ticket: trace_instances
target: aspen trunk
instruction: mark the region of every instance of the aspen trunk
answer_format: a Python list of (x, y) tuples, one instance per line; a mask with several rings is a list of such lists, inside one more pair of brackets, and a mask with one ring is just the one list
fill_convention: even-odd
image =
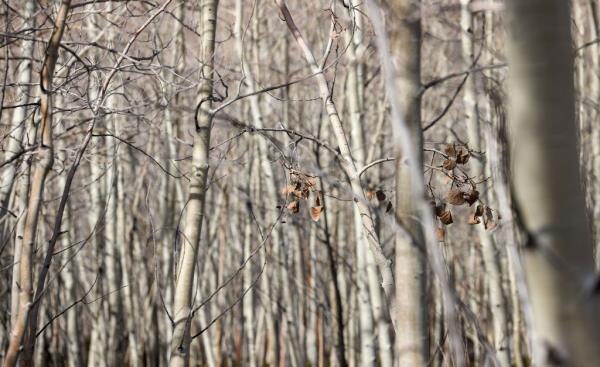
[[(5, 221), (5, 217), (8, 212), (9, 205), (18, 166), (18, 164), (11, 164), (4, 168), (0, 180), (0, 244), (6, 241), (8, 223)], [(14, 110), (11, 120), (11, 132), (7, 138), (8, 142), (8, 146), (3, 155), (4, 160), (9, 160), (15, 157), (22, 149), (22, 142), (26, 124), (27, 107), (21, 106)], [(18, 79), (18, 83), (22, 85), (20, 93), (18, 97), (20, 103), (27, 104), (29, 100), (30, 86), (32, 71), (32, 61), (26, 59), (17, 66)], [(29, 0), (25, 2), (25, 10), (22, 16), (27, 19), (26, 25), (32, 28), (35, 28), (34, 13), (36, 7), (35, 2)], [(33, 58), (34, 47), (33, 42), (25, 41), (23, 47), (23, 54), (25, 58)]]
[[(54, 161), (54, 156), (52, 125), (52, 94), (54, 69), (58, 58), (58, 50), (65, 27), (67, 15), (70, 7), (70, 0), (63, 0), (58, 11), (53, 31), (49, 41), (45, 60), (42, 68), (40, 84), (42, 95), (40, 103), (40, 127), (37, 153), (39, 154), (35, 163), (29, 196), (24, 228), (19, 275), (20, 285), (19, 308), (17, 317), (11, 331), (11, 338), (3, 365), (5, 367), (12, 367), (16, 364), (20, 347), (25, 337), (36, 337), (34, 336), (25, 336), (28, 325), (29, 311), (31, 307), (33, 292), (33, 253), (35, 246), (36, 234), (43, 197), (47, 175), (51, 169)], [(31, 363), (32, 354), (23, 355), (24, 364)]]
[(369, 243), (370, 248), (373, 253), (382, 276), (382, 285), (387, 297), (391, 298), (393, 294), (394, 280), (390, 261), (385, 257), (375, 230), (374, 224), (360, 180), (359, 173), (352, 155), (348, 140), (335, 104), (332, 98), (327, 81), (313, 54), (295, 23), (284, 0), (276, 0), (288, 27), (298, 45), (318, 84), (319, 92), (329, 118), (329, 122), (341, 154), (341, 164), (349, 179), (352, 192), (355, 197), (354, 204), (360, 214), (362, 226)]
[(521, 220), (527, 233), (525, 256), (527, 277), (530, 290), (537, 336), (534, 360), (541, 365), (588, 366), (597, 365), (599, 360), (597, 350), (600, 340), (597, 327), (599, 311), (596, 301), (584, 295), (584, 281), (594, 273), (593, 248), (586, 217), (584, 197), (580, 184), (576, 139), (573, 67), (570, 30), (569, 3), (559, 0), (514, 0), (507, 3), (511, 27), (508, 52), (511, 65), (509, 77), (511, 150), (514, 170), (513, 181), (515, 198)]
[(203, 81), (200, 85), (198, 93), (199, 107), (196, 117), (196, 131), (194, 137), (192, 160), (193, 171), (190, 182), (184, 227), (184, 232), (177, 269), (177, 277), (174, 298), (174, 327), (171, 345), (170, 367), (187, 366), (189, 362), (189, 349), (191, 340), (190, 329), (192, 316), (191, 311), (193, 300), (193, 287), (196, 261), (198, 253), (203, 218), (209, 166), (209, 159), (210, 137), (212, 125), (212, 116), (209, 111), (212, 104), (213, 81), (213, 71), (217, 17), (218, 0), (202, 1), (201, 8), (202, 45), (201, 58), (204, 63), (202, 70)]
[[(420, 215), (419, 204), (414, 193), (419, 191), (414, 187), (415, 181), (403, 155), (397, 146), (396, 159), (396, 198), (395, 206), (396, 216), (402, 225), (411, 235), (412, 241), (401, 235), (397, 235), (395, 245), (396, 304), (393, 310), (396, 326), (396, 355), (398, 366), (425, 366), (429, 358), (428, 351), (428, 335), (427, 302), (425, 248), (421, 226), (417, 219)], [(391, 3), (395, 27), (391, 35), (391, 45), (397, 65), (397, 79), (396, 83), (399, 93), (399, 104), (410, 132), (417, 161), (415, 166), (423, 168), (421, 120), (421, 100), (420, 96), (421, 80), (421, 29), (420, 4), (411, 0), (398, 0)]]
[[(594, 236), (595, 246), (595, 256), (596, 270), (600, 271), (600, 144), (597, 143), (600, 141), (600, 113), (594, 109), (591, 113), (590, 121), (588, 123), (592, 129), (590, 134), (591, 162), (590, 172), (594, 180), (588, 188), (594, 194), (592, 216), (593, 220), (592, 227), (592, 232)], [(597, 74), (600, 67), (600, 47), (596, 41), (593, 45), (590, 45), (591, 62), (594, 73), (591, 77), (590, 86), (590, 99), (594, 101), (600, 100), (600, 78)], [(589, 0), (590, 10), (589, 22), (592, 35), (592, 39), (597, 40), (600, 36), (600, 4), (594, 0)]]
[[(363, 300), (359, 300), (361, 323), (363, 317), (372, 318), (373, 327), (370, 328), (372, 332), (376, 330), (376, 334), (368, 334), (361, 332), (362, 345), (366, 353), (373, 354), (375, 350), (374, 342), (376, 338), (379, 349), (379, 360), (383, 366), (391, 366), (393, 359), (389, 337), (389, 325), (383, 298), (381, 292), (375, 260), (372, 254), (368, 249), (368, 244), (363, 233), (360, 215), (355, 208), (355, 227), (357, 243), (357, 253), (359, 257), (359, 266), (357, 270), (357, 278), (359, 290), (359, 296)], [(348, 53), (350, 61), (347, 84), (347, 93), (351, 126), (352, 149), (357, 165), (362, 168), (366, 163), (367, 155), (363, 127), (367, 125), (367, 117), (363, 113), (364, 107), (362, 70), (364, 66), (362, 61), (358, 59), (357, 51), (361, 44), (363, 24), (362, 17), (356, 12), (351, 14), (356, 21), (353, 39), (348, 39), (349, 44)], [(366, 360), (371, 360), (370, 364), (375, 362), (374, 356), (367, 355), (362, 364), (366, 366)], [(368, 288), (368, 292), (361, 296), (360, 287)], [(366, 279), (367, 284), (361, 284), (360, 281)], [(365, 273), (361, 277), (361, 271)]]
[[(494, 348), (500, 367), (510, 367), (510, 347), (507, 329), (506, 307), (503, 292), (501, 275), (499, 266), (501, 253), (497, 250), (494, 238), (485, 228), (484, 222), (476, 226), (478, 236), (481, 242), (484, 267), (486, 275), (484, 279), (488, 284), (489, 290), (490, 316), (492, 323)], [(470, 163), (472, 175), (476, 182), (482, 181), (486, 185), (484, 180), (487, 175), (487, 161), (483, 153), (485, 149), (480, 125), (485, 122), (479, 120), (479, 113), (476, 96), (475, 74), (471, 74), (465, 82), (463, 99), (469, 140), (469, 148), (475, 151)], [(472, 14), (469, 8), (470, 0), (461, 0), (461, 44), (465, 70), (469, 69), (473, 62), (473, 43), (474, 23)], [(480, 197), (484, 198), (489, 205), (493, 198), (485, 187)]]

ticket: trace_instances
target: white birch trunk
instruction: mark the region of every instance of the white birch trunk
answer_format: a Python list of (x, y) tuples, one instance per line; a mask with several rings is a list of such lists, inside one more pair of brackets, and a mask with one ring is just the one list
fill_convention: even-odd
[(525, 255), (527, 277), (530, 289), (537, 337), (533, 360), (540, 365), (589, 366), (598, 364), (598, 347), (600, 340), (598, 325), (600, 312), (596, 300), (583, 295), (586, 279), (594, 274), (593, 249), (585, 212), (584, 196), (580, 184), (576, 139), (573, 68), (570, 28), (571, 22), (568, 2), (557, 0), (513, 0), (508, 2), (508, 13), (511, 26), (508, 51), (511, 67), (509, 71), (511, 150), (514, 170), (513, 179), (514, 192), (520, 218), (527, 232)]
[(201, 3), (201, 13), (202, 43), (201, 58), (203, 62), (202, 73), (203, 80), (200, 84), (198, 94), (199, 106), (196, 118), (196, 129), (192, 157), (193, 170), (190, 183), (184, 225), (184, 233), (181, 246), (181, 253), (177, 268), (177, 275), (174, 297), (174, 327), (171, 345), (170, 367), (188, 366), (189, 362), (189, 350), (191, 339), (190, 331), (192, 314), (191, 309), (193, 302), (193, 287), (197, 256), (199, 251), (201, 229), (204, 216), (204, 211), (209, 165), (209, 157), (210, 139), (212, 124), (212, 116), (209, 111), (213, 92), (213, 72), (218, 0), (206, 0)]

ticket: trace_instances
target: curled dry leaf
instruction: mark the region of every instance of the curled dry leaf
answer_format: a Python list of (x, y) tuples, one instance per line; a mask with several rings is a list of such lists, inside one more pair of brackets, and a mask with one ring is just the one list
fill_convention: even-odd
[(464, 194), (464, 198), (465, 200), (470, 206), (474, 204), (479, 198), (479, 193), (477, 190), (473, 189), (469, 192)]
[(305, 199), (308, 199), (310, 194), (310, 190), (308, 188), (304, 188), (301, 193), (302, 196), (301, 197)]
[(298, 213), (299, 211), (299, 201), (297, 200), (290, 202), (287, 207), (292, 213)]
[(457, 160), (449, 158), (450, 159), (446, 159), (442, 164), (442, 167), (446, 170), (452, 170), (456, 167), (457, 163)]
[(446, 232), (444, 228), (440, 227), (436, 228), (436, 237), (439, 242), (441, 242), (445, 241), (445, 234)]
[(470, 157), (470, 153), (468, 151), (464, 151), (461, 149), (458, 154), (456, 158), (456, 162), (459, 164), (463, 164), (463, 165), (467, 163)]
[(486, 230), (495, 228), (496, 227), (496, 223), (494, 221), (492, 209), (486, 206), (484, 210), (485, 211), (484, 220), (484, 226)]
[(434, 201), (433, 203), (432, 201), (432, 205), (434, 206), (436, 216), (440, 216), (445, 212), (446, 204), (444, 203), (442, 203), (436, 206)]
[(311, 217), (314, 221), (318, 221), (323, 211), (323, 207), (321, 206), (310, 207), (310, 213)]
[(475, 214), (477, 213), (473, 213), (469, 215), (468, 223), (473, 225), (481, 223), (480, 217)]
[(450, 144), (448, 144), (445, 149), (446, 154), (450, 157), (453, 158), (457, 157), (457, 153), (456, 148), (454, 143)]
[(484, 225), (486, 230), (490, 230), (496, 227), (497, 226), (496, 222), (492, 221), (488, 221), (484, 223)]
[(381, 190), (377, 190), (376, 192), (376, 196), (379, 202), (386, 200), (386, 197), (385, 193)]
[(448, 210), (445, 211), (439, 215), (439, 217), (441, 221), (444, 225), (448, 225), (453, 223), (453, 220), (451, 212)]
[(447, 194), (447, 202), (450, 204), (457, 206), (463, 205), (465, 203), (465, 199), (464, 195), (465, 193), (460, 190), (456, 188), (449, 190)]
[(375, 195), (375, 192), (371, 190), (369, 190), (366, 192), (366, 196), (368, 200), (372, 200)]
[(293, 192), (294, 192), (295, 188), (295, 186), (293, 185), (289, 185), (285, 187), (281, 190), (282, 195), (287, 196)]

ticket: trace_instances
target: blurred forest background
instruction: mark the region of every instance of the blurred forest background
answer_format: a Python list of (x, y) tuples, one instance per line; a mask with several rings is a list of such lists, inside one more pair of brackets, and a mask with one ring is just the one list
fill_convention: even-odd
[(320, 366), (500, 366), (600, 366), (600, 309), (598, 305), (600, 253), (600, 6), (596, 0), (112, 0), (3, 0), (0, 6), (0, 357), (4, 366)]

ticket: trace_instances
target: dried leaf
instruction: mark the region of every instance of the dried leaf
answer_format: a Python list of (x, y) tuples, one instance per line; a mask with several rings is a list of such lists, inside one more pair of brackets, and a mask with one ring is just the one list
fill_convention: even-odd
[(485, 229), (492, 229), (496, 228), (496, 222), (495, 222), (492, 220), (489, 221), (485, 222), (484, 221), (484, 225)]
[(460, 150), (457, 156), (456, 161), (459, 164), (463, 164), (463, 165), (467, 163), (470, 157), (470, 153), (467, 151)]
[(299, 201), (297, 200), (290, 202), (287, 207), (292, 213), (298, 213), (299, 211)]
[(311, 207), (310, 212), (311, 217), (314, 221), (318, 221), (322, 212), (323, 212), (323, 207), (321, 206), (314, 206), (316, 207)]
[(456, 167), (457, 163), (457, 161), (453, 159), (447, 159), (443, 162), (442, 167), (446, 170), (452, 170)]
[[(436, 216), (440, 217), (445, 211), (446, 205), (445, 203), (441, 203), (440, 205), (435, 206), (435, 209)], [(435, 203), (433, 204), (435, 205)]]
[(304, 188), (302, 191), (302, 198), (307, 199), (308, 199), (310, 194), (310, 190), (308, 188)]
[(448, 225), (453, 223), (453, 220), (451, 212), (448, 210), (446, 211), (444, 211), (439, 217), (441, 221), (444, 225)]
[(491, 208), (487, 206), (485, 208), (485, 215), (487, 219), (492, 220), (493, 218), (493, 213)]
[(441, 242), (445, 241), (445, 234), (446, 232), (444, 228), (440, 227), (438, 228), (436, 228), (436, 237), (439, 242)]
[(485, 209), (484, 222), (484, 226), (486, 230), (492, 229), (496, 227), (496, 223), (494, 221), (492, 209), (486, 206)]
[(448, 191), (447, 196), (447, 202), (450, 204), (458, 206), (463, 205), (465, 202), (464, 193), (458, 189), (455, 188)]
[(287, 196), (295, 190), (295, 186), (293, 185), (288, 185), (281, 190), (281, 194), (285, 196)]
[(371, 190), (369, 190), (366, 192), (366, 196), (368, 200), (372, 200), (375, 195), (375, 192)]
[(465, 200), (470, 206), (474, 204), (479, 198), (479, 193), (477, 190), (473, 189), (469, 192), (464, 194), (464, 198)]
[(454, 159), (457, 155), (456, 148), (454, 143), (450, 144), (448, 144), (445, 149), (446, 154), (450, 157)]
[(477, 213), (473, 213), (469, 215), (469, 218), (468, 223), (473, 225), (481, 223), (480, 217), (475, 214)]
[(380, 202), (385, 200), (386, 198), (386, 197), (385, 193), (381, 190), (377, 190), (376, 192), (376, 196), (377, 198)]

